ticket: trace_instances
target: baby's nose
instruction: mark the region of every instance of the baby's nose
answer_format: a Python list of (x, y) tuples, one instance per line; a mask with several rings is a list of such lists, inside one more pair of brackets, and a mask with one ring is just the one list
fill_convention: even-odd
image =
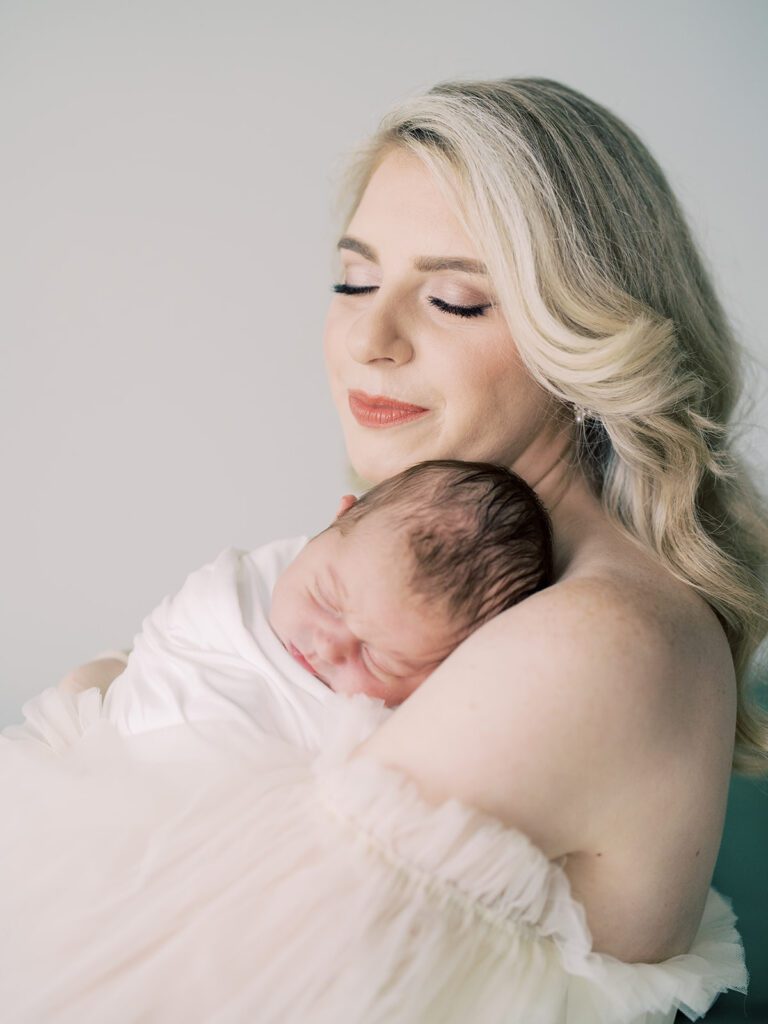
[(326, 662), (330, 664), (339, 664), (345, 662), (349, 654), (349, 642), (347, 638), (337, 635), (325, 633), (318, 633), (316, 637), (316, 650), (320, 657)]

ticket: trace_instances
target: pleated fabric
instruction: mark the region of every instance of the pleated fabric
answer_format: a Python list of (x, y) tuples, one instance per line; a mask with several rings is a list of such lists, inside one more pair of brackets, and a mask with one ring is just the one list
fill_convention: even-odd
[(0, 1003), (4, 1024), (251, 1024), (670, 1024), (677, 1009), (696, 1021), (725, 989), (748, 990), (744, 953), (730, 903), (712, 888), (691, 951), (657, 964), (628, 963), (594, 952), (583, 906), (573, 898), (561, 863), (549, 861), (524, 833), (453, 799), (427, 804), (408, 775), (352, 751), (388, 714), (382, 702), (359, 694), (341, 701), (338, 719), (317, 753), (238, 721), (185, 723), (124, 736), (106, 718), (98, 689), (72, 695), (51, 687), (23, 705), (24, 722), (0, 734)]

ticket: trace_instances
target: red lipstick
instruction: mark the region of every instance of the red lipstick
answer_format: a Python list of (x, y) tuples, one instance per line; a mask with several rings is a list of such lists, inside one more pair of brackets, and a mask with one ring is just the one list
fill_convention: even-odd
[(357, 422), (364, 426), (373, 427), (386, 427), (412, 421), (425, 415), (430, 409), (408, 403), (401, 402), (388, 396), (380, 395), (370, 395), (360, 390), (350, 390), (348, 394), (349, 407)]

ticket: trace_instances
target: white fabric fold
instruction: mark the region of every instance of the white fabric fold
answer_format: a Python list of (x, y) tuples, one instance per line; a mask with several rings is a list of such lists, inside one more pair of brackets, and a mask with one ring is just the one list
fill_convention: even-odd
[(188, 1022), (303, 1024), (429, 1024), (519, 1022), (550, 1024), (624, 1024), (672, 1020), (677, 1007), (695, 1021), (724, 989), (747, 990), (743, 950), (728, 901), (711, 889), (698, 935), (689, 953), (658, 964), (629, 964), (593, 952), (583, 907), (571, 897), (567, 876), (520, 832), (453, 799), (434, 806), (424, 801), (412, 779), (370, 758), (348, 755), (382, 721), (383, 704), (362, 695), (342, 699), (340, 713), (320, 755), (235, 721), (185, 723), (124, 736), (103, 715), (99, 690), (70, 695), (51, 688), (24, 705), (25, 723), (5, 729), (0, 737), (0, 812), (9, 826), (0, 842), (0, 914), (6, 925), (0, 939), (0, 999), (5, 1023)]
[(144, 620), (124, 670), (108, 687), (104, 712), (123, 734), (139, 732), (187, 721), (230, 720), (259, 724), (263, 730), (315, 751), (320, 749), (324, 730), (334, 717), (340, 697), (300, 665), (287, 652), (267, 621), (273, 587), (281, 572), (308, 542), (302, 535), (271, 542), (249, 552), (231, 547), (223, 550), (213, 561), (190, 574), (178, 592), (165, 598)]

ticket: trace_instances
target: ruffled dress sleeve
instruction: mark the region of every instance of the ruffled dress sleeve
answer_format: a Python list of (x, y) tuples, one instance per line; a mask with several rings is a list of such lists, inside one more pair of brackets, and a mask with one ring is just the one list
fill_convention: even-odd
[(204, 1024), (596, 1024), (659, 1024), (672, 1021), (678, 1008), (692, 1021), (700, 1017), (723, 989), (746, 991), (748, 973), (729, 901), (712, 889), (691, 951), (657, 964), (626, 963), (593, 951), (583, 907), (573, 899), (562, 864), (549, 861), (525, 834), (455, 800), (429, 805), (409, 776), (353, 751), (387, 713), (381, 702), (359, 694), (345, 701), (319, 755), (235, 722), (190, 723), (123, 737), (101, 715), (99, 690), (72, 695), (49, 689), (24, 706), (25, 722), (0, 736), (0, 813), (7, 826), (0, 840), (0, 1000), (5, 1024), (83, 1024), (90, 1021)]

